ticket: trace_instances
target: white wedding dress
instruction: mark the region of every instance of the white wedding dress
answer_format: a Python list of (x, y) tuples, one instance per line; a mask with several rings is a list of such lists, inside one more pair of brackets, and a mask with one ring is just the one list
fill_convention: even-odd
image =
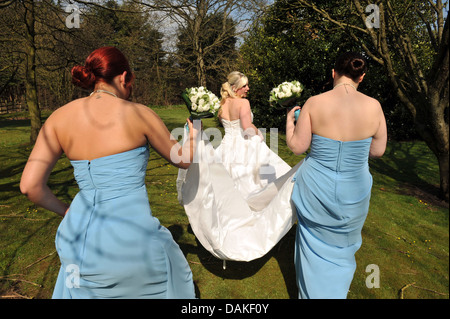
[(292, 168), (273, 152), (259, 136), (245, 138), (239, 120), (231, 121), (221, 120), (226, 133), (220, 145), (215, 149), (204, 135), (198, 144), (194, 161), (187, 170), (179, 169), (177, 184), (179, 202), (184, 206), (192, 229), (199, 242), (214, 256), (223, 260), (250, 261), (263, 256), (288, 232), (297, 219), (291, 201), (291, 195), (294, 183), (293, 178), (300, 164)]

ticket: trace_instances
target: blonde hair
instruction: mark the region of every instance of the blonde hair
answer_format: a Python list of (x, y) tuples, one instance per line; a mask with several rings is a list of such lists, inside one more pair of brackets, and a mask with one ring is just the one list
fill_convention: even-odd
[(248, 79), (243, 73), (236, 71), (232, 71), (227, 77), (227, 82), (223, 83), (220, 91), (221, 97), (221, 104), (225, 103), (226, 98), (235, 98), (237, 97), (236, 92), (238, 90), (247, 84), (248, 84)]

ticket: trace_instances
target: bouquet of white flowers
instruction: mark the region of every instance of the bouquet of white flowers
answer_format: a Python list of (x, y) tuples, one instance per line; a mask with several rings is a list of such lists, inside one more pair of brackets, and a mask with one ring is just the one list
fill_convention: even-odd
[(202, 86), (198, 87), (194, 87), (185, 89), (181, 95), (191, 115), (191, 119), (197, 119), (213, 117), (220, 107), (220, 102), (217, 96)]
[(277, 104), (283, 107), (291, 107), (295, 106), (296, 100), (300, 97), (302, 92), (304, 88), (302, 84), (298, 81), (293, 81), (289, 82), (284, 82), (279, 85), (271, 90), (270, 95), (269, 102), (271, 106), (275, 106)]

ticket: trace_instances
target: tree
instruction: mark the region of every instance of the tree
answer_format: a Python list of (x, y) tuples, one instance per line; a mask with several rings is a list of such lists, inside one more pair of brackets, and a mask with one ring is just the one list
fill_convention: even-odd
[[(196, 75), (197, 85), (207, 86), (207, 64), (206, 57), (211, 55), (211, 52), (222, 46), (232, 38), (244, 33), (246, 29), (246, 23), (252, 19), (249, 13), (259, 6), (261, 2), (266, 1), (250, 0), (243, 1), (233, 0), (148, 0), (144, 1), (138, 1), (153, 10), (164, 13), (185, 33), (186, 38), (184, 42), (189, 43), (191, 52), (194, 58), (192, 62), (195, 67)], [(205, 43), (203, 40), (208, 38), (210, 30), (209, 26), (218, 19), (223, 21), (219, 24), (221, 29), (215, 29), (216, 35), (212, 42)]]
[(342, 13), (327, 5), (327, 1), (293, 0), (289, 2), (292, 8), (307, 9), (313, 12), (321, 19), (330, 22), (340, 29), (345, 31), (355, 42), (361, 45), (368, 57), (383, 67), (388, 78), (399, 99), (407, 108), (413, 116), (415, 126), (418, 133), (435, 155), (439, 163), (440, 175), (440, 188), (442, 196), (445, 200), (449, 201), (449, 126), (448, 119), (449, 97), (449, 34), (448, 17), (444, 17), (444, 10), (448, 3), (443, 4), (441, 0), (427, 1), (412, 0), (407, 2), (400, 1), (382, 0), (375, 1), (345, 0), (347, 9)]
[[(112, 0), (93, 2), (77, 1), (77, 2), (45, 0), (39, 1), (23, 0), (14, 0), (0, 3), (1, 14), (0, 18), (0, 37), (2, 41), (0, 48), (0, 71), (0, 92), (3, 98), (11, 94), (16, 100), (20, 96), (25, 95), (31, 121), (30, 143), (34, 143), (41, 126), (40, 106), (53, 110), (76, 98), (87, 95), (72, 85), (70, 70), (73, 65), (83, 63), (90, 52), (100, 46), (111, 45), (119, 47), (127, 56), (137, 76), (134, 94), (143, 103), (154, 103), (163, 100), (156, 92), (164, 91), (157, 75), (161, 53), (162, 34), (155, 28), (153, 20), (145, 8), (129, 1), (124, 1), (120, 4)], [(76, 11), (80, 18), (80, 27), (71, 28), (66, 19), (71, 14), (65, 10), (69, 3), (80, 10)]]
[[(13, 70), (9, 83), (13, 83), (17, 86), (23, 85), (30, 119), (30, 143), (33, 144), (36, 140), (42, 125), (38, 83), (40, 68), (45, 67), (52, 63), (51, 58), (55, 56), (52, 48), (49, 46), (53, 40), (59, 37), (58, 33), (64, 33), (64, 31), (51, 24), (61, 22), (62, 9), (49, 0), (45, 1), (21, 0), (13, 0), (6, 3), (2, 3), (1, 16), (2, 34), (6, 40), (1, 47), (2, 53), (10, 57), (10, 62), (9, 69)], [(50, 81), (51, 77), (44, 80)]]
[[(37, 93), (36, 70), (36, 48), (37, 44), (36, 31), (36, 18), (37, 4), (33, 1), (28, 0), (18, 1), (2, 1), (1, 6), (2, 10), (2, 14), (9, 13), (9, 18), (2, 27), (12, 31), (5, 34), (5, 51), (12, 54), (11, 56), (17, 56), (21, 58), (17, 59), (13, 58), (9, 61), (13, 63), (5, 68), (14, 69), (13, 75), (8, 82), (12, 81), (20, 69), (24, 76), (24, 83), (27, 107), (28, 107), (31, 125), (30, 142), (34, 143), (37, 137), (41, 127), (41, 121)], [(19, 27), (15, 24), (19, 21)]]
[[(282, 1), (278, 1), (266, 10), (265, 14), (258, 19), (250, 29), (244, 43), (241, 47), (242, 61), (242, 68), (249, 78), (251, 90), (249, 96), (257, 124), (263, 127), (277, 127), (284, 131), (285, 121), (285, 110), (270, 107), (268, 101), (269, 92), (275, 86), (284, 81), (299, 80), (305, 87), (300, 103), (305, 101), (308, 97), (332, 88), (331, 70), (337, 57), (342, 51), (360, 51), (360, 46), (348, 37), (346, 33), (335, 29), (330, 32), (331, 23), (318, 20), (306, 10), (299, 10), (291, 7), (289, 3)], [(381, 82), (379, 70), (371, 69), (360, 89), (369, 94), (376, 92), (375, 97), (381, 100), (385, 97), (380, 93), (385, 90)], [(337, 7), (334, 0), (329, 0), (330, 5)]]
[[(89, 11), (85, 13), (84, 31), (87, 37), (87, 33), (101, 35), (100, 39), (94, 36), (89, 51), (97, 47), (104, 45), (109, 45), (117, 47), (125, 54), (136, 77), (133, 96), (139, 98), (139, 102), (145, 104), (158, 104), (164, 101), (163, 91), (166, 86), (160, 71), (165, 55), (162, 51), (163, 34), (156, 27), (154, 21), (154, 16), (141, 4), (130, 1), (124, 1), (121, 5), (115, 1), (110, 0), (105, 2), (102, 6), (99, 5), (91, 7)], [(79, 61), (81, 64), (84, 60)], [(87, 55), (82, 58), (85, 59)]]
[[(203, 28), (202, 36), (199, 39), (199, 43), (206, 53), (203, 55), (203, 61), (205, 72), (204, 79), (207, 84), (209, 89), (218, 94), (221, 84), (226, 74), (232, 70), (238, 58), (238, 52), (236, 46), (237, 39), (233, 36), (228, 37), (220, 43), (215, 43), (223, 29), (222, 22), (232, 27), (224, 27), (232, 34), (236, 33), (233, 27), (234, 21), (230, 18), (223, 21), (221, 12), (212, 17), (208, 17), (207, 22)], [(193, 49), (189, 30), (185, 28), (178, 29), (177, 55), (180, 71), (188, 78), (194, 78), (194, 82), (186, 79), (185, 84), (188, 86), (194, 86), (199, 84), (198, 77), (198, 71), (196, 55)]]

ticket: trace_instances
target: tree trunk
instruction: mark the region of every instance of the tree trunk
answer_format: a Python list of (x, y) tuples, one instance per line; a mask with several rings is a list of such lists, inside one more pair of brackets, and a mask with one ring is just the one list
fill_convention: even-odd
[(206, 77), (206, 73), (204, 60), (203, 55), (201, 48), (200, 49), (198, 53), (197, 51), (197, 75), (198, 85), (206, 87), (207, 86)]
[[(421, 123), (417, 125), (419, 133), (423, 138), (438, 160), (440, 173), (440, 189), (442, 198), (448, 202), (449, 200), (449, 129), (448, 118), (446, 119), (446, 112), (448, 117), (449, 99), (449, 30), (448, 19), (442, 29), (441, 27), (442, 34), (439, 49), (431, 70), (427, 78), (428, 89), (425, 99), (419, 100), (424, 108), (415, 107), (420, 112), (415, 117), (415, 121)], [(421, 130), (419, 128), (426, 128)]]
[(440, 174), (440, 188), (442, 195), (443, 193), (443, 198), (447, 203), (449, 200), (449, 154), (447, 150), (447, 154), (443, 154), (439, 157), (438, 158)]
[(35, 48), (32, 47), (28, 48), (28, 52), (25, 87), (26, 89), (26, 101), (29, 113), (30, 119), (31, 128), (30, 137), (30, 143), (33, 144), (35, 143), (41, 127), (41, 114), (40, 109), (38, 104), (37, 93), (36, 74), (35, 67), (36, 69), (35, 60)]
[(448, 186), (449, 182), (449, 136), (448, 127), (445, 123), (444, 112), (438, 112), (446, 103), (448, 108), (448, 96), (440, 97), (435, 94), (434, 90), (431, 90), (431, 96), (417, 97), (417, 101), (416, 105), (420, 103), (423, 106), (420, 108), (416, 108), (415, 124), (416, 130), (436, 157), (439, 165), (440, 179), (440, 188), (441, 196), (445, 201), (449, 201), (449, 190)]
[(194, 50), (196, 57), (196, 65), (197, 81), (199, 86), (207, 87), (206, 78), (206, 71), (204, 59), (204, 53), (201, 41), (201, 33), (202, 35), (201, 29), (204, 25), (205, 18), (207, 13), (207, 4), (205, 0), (200, 0), (197, 4), (197, 12), (198, 16), (194, 19), (194, 32), (193, 36), (194, 44)]
[(31, 129), (30, 136), (30, 143), (33, 144), (35, 143), (41, 127), (42, 126), (40, 109), (38, 104), (36, 74), (36, 59), (35, 36), (35, 5), (33, 0), (29, 2), (24, 2), (25, 12), (26, 33), (27, 45), (26, 51), (27, 55), (25, 78), (26, 100), (30, 118)]
[[(397, 95), (400, 100), (410, 111), (414, 119), (416, 130), (439, 161), (441, 198), (449, 202), (449, 190), (448, 186), (449, 178), (449, 139), (448, 124), (445, 120), (445, 112), (449, 105), (449, 65), (449, 48), (448, 37), (449, 31), (448, 20), (445, 21), (445, 25), (441, 28), (442, 36), (433, 64), (428, 76), (424, 77), (424, 72), (420, 69), (417, 57), (412, 49), (411, 40), (395, 16), (390, 15), (392, 20), (386, 20), (384, 3), (380, 3), (380, 26), (378, 34), (373, 29), (369, 29), (374, 46), (378, 48), (379, 55), (383, 61), (383, 65)], [(405, 62), (406, 76), (399, 77), (395, 69), (392, 58), (390, 45), (397, 49), (398, 54)], [(399, 37), (397, 42), (389, 42), (387, 33), (392, 31), (387, 27), (388, 23), (394, 25), (398, 34), (404, 34), (403, 38)], [(366, 19), (358, 0), (354, 0), (363, 19)], [(389, 1), (386, 1), (388, 11), (392, 9)]]

